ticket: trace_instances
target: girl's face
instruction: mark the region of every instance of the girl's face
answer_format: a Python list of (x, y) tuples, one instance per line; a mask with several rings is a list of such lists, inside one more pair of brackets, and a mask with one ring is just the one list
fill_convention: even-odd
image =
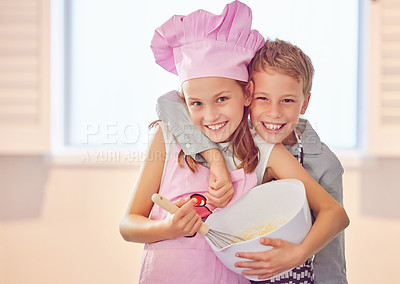
[(249, 106), (251, 102), (251, 96), (244, 93), (242, 88), (236, 80), (218, 77), (208, 77), (206, 78), (199, 78), (187, 80), (182, 84), (182, 88), (191, 119), (196, 127), (202, 131), (210, 140), (217, 143), (228, 141), (231, 136), (239, 125), (243, 117), (244, 110), (244, 106)]
[(288, 75), (269, 69), (265, 71), (259, 71), (254, 73), (251, 88), (254, 93), (252, 105), (250, 110), (251, 121), (257, 132), (265, 141), (273, 144), (282, 143), (285, 145), (291, 145), (296, 140), (293, 131), (297, 124), (300, 114), (304, 114), (309, 103), (310, 95), (304, 96), (302, 91), (303, 83), (296, 80)]

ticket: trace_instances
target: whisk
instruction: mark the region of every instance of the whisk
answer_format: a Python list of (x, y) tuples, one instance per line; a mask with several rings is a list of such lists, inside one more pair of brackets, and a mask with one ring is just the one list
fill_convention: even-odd
[[(209, 227), (206, 223), (202, 222), (201, 228), (198, 232), (202, 235), (206, 237), (213, 245), (219, 249), (221, 249), (229, 245), (240, 242), (245, 241), (245, 240), (237, 236), (230, 234), (222, 232), (217, 231), (209, 228)], [(172, 214), (173, 214), (179, 209), (176, 205), (166, 198), (158, 194), (154, 194), (152, 197), (152, 201), (165, 210)]]

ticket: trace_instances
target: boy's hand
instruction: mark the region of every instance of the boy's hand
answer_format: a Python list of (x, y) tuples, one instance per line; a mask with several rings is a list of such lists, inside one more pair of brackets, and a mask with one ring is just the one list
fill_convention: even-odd
[(267, 246), (272, 246), (272, 250), (261, 252), (240, 252), (236, 254), (237, 257), (249, 259), (248, 260), (235, 263), (235, 267), (246, 268), (250, 269), (242, 272), (243, 275), (258, 275), (258, 279), (266, 279), (292, 268), (302, 264), (306, 261), (307, 257), (304, 257), (300, 246), (280, 239), (260, 238), (260, 244)]
[(218, 165), (210, 166), (209, 192), (204, 195), (208, 198), (207, 202), (209, 205), (211, 210), (215, 209), (216, 207), (221, 208), (225, 208), (233, 196), (234, 192), (234, 189), (231, 181), (230, 174), (226, 167), (225, 163)]
[(210, 168), (209, 188), (209, 192), (204, 195), (208, 198), (207, 203), (209, 204), (211, 211), (217, 207), (222, 208), (226, 207), (229, 202), (233, 196), (234, 192), (234, 189), (231, 181), (230, 174), (226, 166), (225, 161), (220, 151), (214, 148), (205, 151), (201, 153), (208, 163)]

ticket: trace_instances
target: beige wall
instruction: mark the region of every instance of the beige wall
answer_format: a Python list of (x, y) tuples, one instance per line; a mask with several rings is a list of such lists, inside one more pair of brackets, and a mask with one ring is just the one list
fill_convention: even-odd
[[(136, 283), (142, 246), (124, 242), (118, 231), (118, 224), (127, 203), (137, 172), (137, 168), (131, 167), (102, 166), (52, 165), (40, 157), (0, 157), (0, 284), (38, 283), (44, 284), (65, 283), (81, 284), (94, 283)], [(344, 177), (345, 191), (345, 206), (351, 219), (350, 227), (346, 231), (348, 271), (349, 283), (353, 284), (382, 283), (393, 283), (391, 275), (398, 268), (400, 251), (398, 244), (400, 237), (400, 212), (396, 210), (400, 194), (397, 180), (400, 159), (383, 159), (377, 160), (367, 159), (360, 163), (345, 163), (346, 172)]]
[(347, 167), (344, 177), (345, 207), (352, 221), (346, 232), (346, 252), (348, 265), (348, 278), (350, 284), (396, 283), (395, 275), (400, 263), (399, 261), (400, 249), (398, 245), (400, 238), (400, 213), (399, 209), (400, 189), (398, 182), (400, 159), (396, 158), (366, 159), (361, 161), (361, 166), (355, 168)]
[(0, 157), (0, 283), (8, 284), (27, 283), (53, 284), (57, 283), (117, 283), (135, 283), (139, 267), (142, 245), (127, 243), (120, 237), (118, 229), (119, 222), (127, 203), (138, 170), (134, 168), (81, 167), (77, 166), (51, 166), (40, 157)]

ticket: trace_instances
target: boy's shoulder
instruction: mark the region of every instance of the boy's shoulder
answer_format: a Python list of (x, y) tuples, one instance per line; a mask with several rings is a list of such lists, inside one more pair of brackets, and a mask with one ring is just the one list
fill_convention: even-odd
[(154, 136), (157, 131), (157, 127), (158, 128), (161, 130), (164, 140), (164, 142), (166, 146), (166, 150), (168, 153), (168, 148), (172, 148), (177, 144), (177, 140), (173, 133), (169, 130), (168, 124), (161, 120), (157, 121), (152, 123), (155, 125), (151, 127), (148, 132), (149, 138), (153, 136)]
[(317, 133), (311, 125), (309, 121), (305, 119), (300, 119), (297, 128), (302, 133), (301, 138), (303, 146), (303, 149), (305, 156), (311, 158), (314, 162), (317, 165), (323, 169), (329, 171), (333, 170), (339, 174), (343, 174), (343, 168), (340, 161), (333, 151), (324, 143), (321, 140)]

